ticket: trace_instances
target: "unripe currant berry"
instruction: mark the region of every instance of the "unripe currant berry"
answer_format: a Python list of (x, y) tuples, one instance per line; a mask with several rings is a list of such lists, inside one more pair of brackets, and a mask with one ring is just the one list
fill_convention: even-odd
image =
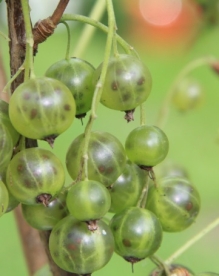
[(175, 88), (173, 95), (172, 100), (173, 105), (180, 111), (187, 111), (198, 107), (202, 104), (204, 100), (204, 96), (203, 89), (201, 85), (197, 80), (189, 78), (182, 80)]
[[(88, 147), (88, 179), (97, 181), (101, 183), (106, 186), (111, 185), (119, 176), (122, 172), (125, 166), (126, 162), (126, 156), (125, 151), (122, 144), (116, 137), (109, 133), (105, 132), (97, 131), (93, 131), (91, 134)], [(82, 134), (77, 137), (73, 141), (68, 150), (66, 156), (66, 164), (68, 172), (72, 178), (72, 179), (76, 179), (81, 171), (81, 164), (83, 156), (84, 142), (84, 134)], [(84, 178), (84, 174), (82, 174), (82, 179)]]
[[(148, 69), (141, 60), (131, 55), (123, 54), (118, 55), (110, 58), (108, 65), (105, 81), (102, 88), (101, 103), (107, 107), (116, 110), (124, 111), (128, 114), (124, 117), (128, 122), (133, 120), (132, 114), (135, 108), (145, 101), (148, 97), (151, 91), (152, 83), (151, 75)], [(102, 63), (96, 70), (94, 74), (94, 83), (97, 84), (101, 73), (102, 67)]]
[(75, 100), (76, 104), (76, 118), (83, 118), (90, 109), (91, 107), (92, 99), (95, 87), (92, 82), (92, 78), (94, 70), (94, 68), (91, 64), (84, 60), (75, 57), (73, 58), (60, 60), (49, 67), (45, 74), (48, 77), (60, 80), (62, 82), (69, 88)]
[[(18, 206), (20, 202), (12, 195), (7, 186), (6, 186), (8, 193), (8, 203), (7, 210), (5, 211), (6, 213), (11, 211), (16, 207)], [(6, 184), (6, 176), (7, 166), (4, 171), (0, 173), (0, 181), (1, 181)]]
[(8, 207), (9, 199), (8, 191), (4, 183), (0, 180), (0, 217), (6, 212)]
[(55, 263), (64, 270), (81, 275), (85, 275), (90, 274), (101, 268), (107, 264), (111, 258), (113, 254), (114, 250), (114, 241), (112, 233), (108, 225), (101, 220), (97, 221), (97, 229), (94, 231), (90, 231), (87, 226), (87, 222), (78, 221), (72, 216), (68, 216), (61, 220), (53, 229), (50, 236), (49, 243), (49, 247), (51, 255)]
[(130, 207), (119, 213), (114, 215), (110, 223), (110, 227), (113, 233), (115, 241), (115, 252), (121, 256), (126, 260), (132, 263), (138, 262), (139, 261), (154, 254), (160, 246), (162, 239), (162, 228), (159, 221), (153, 213), (147, 210), (137, 207)]
[(35, 139), (46, 140), (52, 145), (56, 137), (70, 127), (75, 116), (76, 108), (74, 99), (69, 89), (64, 84), (57, 80), (44, 77), (30, 79), (29, 81), (23, 83), (18, 87), (10, 98), (9, 107), (9, 115), (12, 123), (15, 129), (24, 136), (28, 138)]
[[(192, 276), (195, 274), (190, 269), (182, 265), (176, 264), (172, 264), (168, 267), (170, 274), (170, 276)], [(151, 272), (149, 276), (166, 276), (166, 271), (165, 273), (164, 269), (156, 269)]]
[(102, 218), (108, 211), (110, 207), (111, 201), (110, 195), (106, 187), (100, 183), (96, 181), (92, 180), (85, 180), (79, 182), (75, 184), (69, 189), (66, 201), (67, 206), (69, 211), (75, 218), (79, 220), (84, 221), (96, 220)]
[(169, 143), (168, 139), (166, 135), (159, 127), (153, 126), (145, 125), (138, 127), (131, 131), (126, 139), (125, 146), (126, 153), (129, 159), (136, 164), (143, 168), (150, 168), (156, 165), (165, 159), (169, 149)]
[(200, 198), (199, 194), (197, 190), (188, 180), (181, 177), (167, 177), (157, 181), (157, 187), (151, 186), (149, 191), (146, 204), (146, 208), (155, 214), (159, 220), (162, 226), (163, 231), (170, 232), (178, 232), (183, 230), (190, 226), (194, 222), (196, 218), (199, 213), (200, 207)]
[(69, 213), (66, 205), (66, 201), (67, 191), (60, 192), (60, 193), (51, 200), (47, 206), (43, 205), (44, 204), (36, 205), (30, 205), (22, 204), (22, 212), (25, 219), (28, 223), (30, 225), (34, 228), (35, 228), (39, 230), (50, 230), (63, 218), (70, 214)]
[(0, 175), (2, 175), (6, 169), (12, 157), (13, 151), (13, 142), (10, 134), (6, 126), (1, 122), (0, 123)]
[(62, 188), (64, 184), (65, 177), (65, 173), (64, 168), (60, 160), (51, 152), (47, 150), (39, 148), (29, 148), (23, 150), (16, 154), (10, 162), (7, 169), (7, 186), (12, 195), (19, 201), (24, 204), (28, 204), (33, 205), (39, 203), (43, 203), (44, 205), (48, 205), (50, 199), (58, 194)]
[(0, 99), (0, 123), (4, 124), (4, 125), (7, 129), (9, 132), (12, 139), (13, 145), (17, 145), (16, 144), (18, 141), (20, 135), (15, 129), (11, 123), (9, 116), (9, 104), (4, 101)]
[(146, 182), (148, 178), (148, 174), (146, 171), (142, 170), (135, 164), (128, 161), (122, 173), (113, 184), (109, 187), (108, 186), (111, 197), (111, 203), (110, 212), (116, 213), (120, 212), (129, 207), (134, 206), (136, 205), (139, 199), (139, 197)]

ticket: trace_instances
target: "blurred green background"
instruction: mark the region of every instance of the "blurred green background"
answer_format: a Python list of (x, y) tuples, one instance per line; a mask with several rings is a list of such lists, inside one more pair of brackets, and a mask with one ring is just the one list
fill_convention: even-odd
[[(164, 128), (170, 142), (170, 149), (167, 159), (181, 164), (188, 170), (191, 180), (197, 187), (200, 193), (202, 201), (201, 212), (195, 224), (181, 233), (165, 233), (161, 247), (156, 254), (165, 259), (188, 240), (205, 227), (218, 216), (219, 204), (219, 77), (208, 66), (202, 66), (191, 74), (202, 83), (206, 95), (204, 105), (197, 110), (182, 114), (171, 107), (168, 121)], [(204, 27), (198, 22), (194, 23), (181, 38), (174, 42), (173, 38), (168, 42), (165, 36), (158, 41), (151, 41), (147, 32), (148, 26), (142, 26), (142, 20), (138, 22), (136, 15), (132, 14), (127, 8), (129, 1), (114, 2), (117, 18), (118, 32), (138, 51), (139, 55), (151, 71), (153, 79), (153, 88), (150, 96), (145, 104), (146, 118), (147, 124), (154, 124), (161, 104), (169, 87), (181, 69), (191, 61), (204, 56), (212, 56), (219, 57), (219, 26)], [(28, 275), (20, 241), (15, 222), (13, 211), (0, 218), (0, 275), (15, 276), (13, 275), (24, 276)], [(189, 267), (196, 273), (204, 271), (213, 271), (219, 274), (219, 228), (217, 227), (175, 261)], [(64, 57), (66, 48), (66, 33), (63, 26), (59, 26), (55, 34), (39, 47), (35, 62), (35, 72), (37, 76), (42, 76), (50, 65)], [(135, 114), (135, 121), (128, 124), (123, 118), (124, 113), (107, 109), (99, 104), (98, 111), (98, 117), (94, 124), (94, 129), (110, 132), (120, 139), (123, 144), (128, 133), (135, 127), (139, 125), (139, 109)], [(115, 254), (107, 266), (101, 270), (92, 274), (96, 276), (125, 275), (147, 276), (154, 266), (148, 259), (134, 265), (134, 274), (131, 270), (131, 265)], [(66, 151), (72, 140), (77, 136), (82, 133), (88, 119), (88, 115), (84, 120), (84, 126), (80, 120), (75, 120), (72, 126), (64, 134), (57, 138), (53, 152), (58, 155), (64, 164)], [(82, 58), (87, 60), (96, 67), (102, 62), (106, 36), (97, 30)], [(71, 24), (72, 29), (71, 48), (73, 50), (81, 33), (82, 24)], [(0, 36), (0, 44), (8, 76), (9, 63), (7, 42)], [(86, 15), (95, 1), (90, 1), (89, 5), (84, 0), (77, 11)], [(5, 12), (5, 6), (1, 3), (0, 8), (2, 16)], [(187, 37), (194, 24), (196, 29), (191, 36)], [(7, 32), (2, 20), (1, 25), (1, 31)], [(70, 177), (66, 174), (66, 185), (71, 182)], [(40, 146), (49, 149), (45, 142), (40, 142)]]

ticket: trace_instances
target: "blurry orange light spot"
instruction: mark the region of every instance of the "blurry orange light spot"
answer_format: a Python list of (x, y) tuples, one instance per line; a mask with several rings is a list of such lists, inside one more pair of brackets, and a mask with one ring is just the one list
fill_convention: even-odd
[(142, 15), (144, 19), (145, 20), (149, 23), (153, 25), (162, 26), (168, 25), (174, 21), (179, 15), (182, 9), (182, 0), (152, 0), (154, 1), (148, 0), (139, 0), (139, 8)]

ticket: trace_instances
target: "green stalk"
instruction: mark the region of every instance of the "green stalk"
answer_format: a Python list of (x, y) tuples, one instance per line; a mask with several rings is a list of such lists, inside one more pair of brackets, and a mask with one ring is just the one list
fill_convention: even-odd
[(84, 135), (85, 135), (83, 151), (83, 158), (82, 163), (84, 166), (85, 179), (88, 179), (88, 170), (87, 166), (88, 154), (88, 149), (91, 132), (94, 121), (97, 117), (97, 114), (96, 114), (102, 91), (103, 84), (104, 84), (107, 71), (107, 68), (111, 52), (113, 38), (114, 34), (115, 22), (112, 0), (105, 0), (107, 1), (108, 21), (109, 28), (106, 42), (104, 58), (102, 65), (102, 69), (99, 80), (96, 86), (94, 93), (93, 100), (92, 98), (91, 114), (88, 122), (85, 128), (85, 130)]
[(155, 255), (153, 255), (149, 257), (151, 261), (155, 263), (157, 267), (158, 266), (160, 268), (164, 270), (166, 276), (167, 275), (171, 275), (171, 274), (170, 272), (167, 264), (157, 256)]
[(146, 124), (145, 113), (144, 107), (143, 104), (144, 103), (140, 104), (140, 125), (142, 126)]
[(163, 128), (167, 120), (169, 114), (172, 98), (175, 91), (175, 89), (180, 82), (190, 73), (197, 68), (204, 65), (212, 65), (215, 61), (216, 63), (217, 59), (213, 57), (202, 57), (200, 58), (195, 60), (186, 65), (186, 67), (182, 69), (182, 70), (178, 75), (172, 84), (168, 91), (159, 111), (156, 123), (156, 125), (160, 127), (161, 128)]
[[(85, 26), (80, 37), (77, 42), (77, 44), (73, 52), (73, 54), (72, 56), (80, 57), (83, 53), (84, 51), (87, 47), (96, 29), (97, 28), (91, 28), (93, 27), (89, 25), (85, 25)], [(106, 1), (100, 0), (98, 0), (93, 7), (93, 8), (90, 14), (89, 15), (90, 18), (95, 18), (98, 22), (101, 18), (106, 8)]]
[(147, 176), (145, 183), (142, 190), (141, 194), (137, 203), (137, 207), (144, 208), (145, 208), (146, 203), (147, 199), (149, 184), (149, 176)]
[(67, 43), (66, 54), (65, 59), (68, 60), (70, 59), (70, 40), (71, 38), (69, 25), (64, 21), (62, 22), (65, 26), (67, 31)]
[[(110, 24), (109, 27), (108, 27), (101, 23), (95, 20), (85, 16), (72, 14), (64, 14), (61, 19), (60, 22), (60, 23), (64, 21), (77, 21), (94, 26), (94, 27), (99, 29), (104, 32), (107, 33), (109, 32)], [(133, 47), (131, 46), (123, 39), (118, 35), (116, 33), (116, 40), (127, 54), (134, 55), (138, 57), (138, 55), (135, 51)]]
[(2, 91), (2, 93), (6, 93), (9, 91), (6, 91), (10, 88), (11, 84), (18, 76), (25, 68), (24, 66), (25, 62), (24, 62), (16, 72), (7, 83), (4, 87)]
[(31, 78), (35, 77), (33, 67), (33, 48), (34, 42), (32, 32), (32, 27), (30, 17), (29, 1), (27, 0), (21, 0), (22, 9), (24, 18), (25, 29), (26, 35), (26, 45), (25, 62), (24, 60), (25, 68), (25, 72), (24, 79), (25, 81)]
[(217, 218), (192, 238), (189, 240), (180, 248), (167, 259), (165, 260), (165, 264), (168, 264), (166, 265), (173, 263), (175, 259), (176, 259), (186, 251), (194, 244), (197, 242), (212, 230), (218, 226), (219, 226), (219, 218)]

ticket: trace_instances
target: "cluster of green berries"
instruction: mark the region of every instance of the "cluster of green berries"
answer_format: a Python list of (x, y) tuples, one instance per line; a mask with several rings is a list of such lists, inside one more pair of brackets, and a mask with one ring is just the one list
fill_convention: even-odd
[[(41, 148), (21, 148), (21, 136), (31, 139), (44, 140), (53, 145), (54, 139), (70, 127), (75, 117), (83, 118), (90, 109), (95, 88), (98, 84), (102, 65), (96, 69), (86, 61), (76, 58), (57, 62), (48, 69), (44, 77), (30, 79), (19, 86), (11, 97), (9, 104), (0, 101), (0, 205), (0, 215), (14, 209), (20, 202), (24, 217), (32, 227), (42, 230), (52, 230), (49, 242), (50, 253), (56, 264), (64, 270), (81, 275), (89, 274), (105, 266), (115, 252), (129, 262), (134, 263), (151, 256), (157, 251), (162, 242), (163, 231), (172, 232), (183, 231), (195, 221), (200, 209), (200, 200), (199, 193), (186, 177), (178, 176), (163, 177), (157, 183), (149, 186), (146, 203), (142, 207), (141, 200), (142, 193), (153, 174), (153, 167), (162, 162), (167, 156), (169, 144), (166, 134), (159, 127), (146, 125), (135, 128), (128, 134), (124, 145), (112, 134), (102, 131), (91, 131), (87, 154), (87, 176), (83, 168), (85, 135), (81, 134), (73, 140), (66, 154), (66, 168), (75, 184), (65, 188), (65, 169), (61, 161), (52, 151)], [(138, 58), (130, 55), (120, 55), (110, 59), (101, 97), (101, 103), (110, 109), (126, 111), (126, 121), (132, 121), (134, 110), (148, 98), (151, 90), (152, 82), (149, 70)], [(108, 213), (114, 214), (109, 223), (105, 220)]]

